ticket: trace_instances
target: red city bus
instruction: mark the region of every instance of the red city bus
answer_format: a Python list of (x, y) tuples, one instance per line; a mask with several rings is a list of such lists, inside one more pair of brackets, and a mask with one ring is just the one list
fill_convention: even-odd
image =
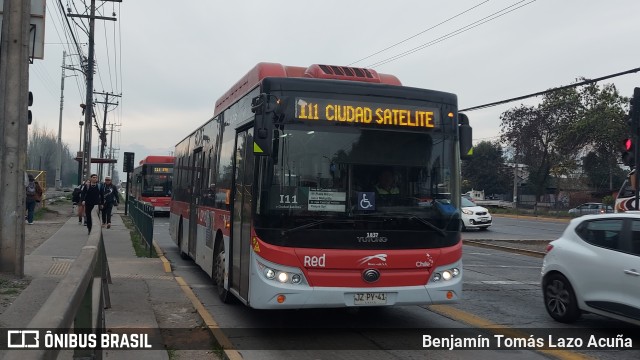
[(402, 86), (396, 77), (363, 68), (316, 65), (307, 68), (260, 62), (217, 101), (213, 117), (177, 144), (170, 219), (170, 232), (182, 255), (190, 257), (216, 281), (220, 298), (226, 303), (232, 294), (247, 306), (263, 309), (305, 308), (453, 303), (462, 295), (462, 245), (460, 233), (460, 161), (471, 151), (471, 128), (465, 115), (459, 114), (455, 94)]
[(129, 188), (130, 195), (139, 201), (148, 202), (154, 206), (154, 212), (161, 212), (168, 213), (170, 209), (173, 176), (174, 156), (148, 156), (139, 161), (139, 166), (134, 169), (131, 184)]

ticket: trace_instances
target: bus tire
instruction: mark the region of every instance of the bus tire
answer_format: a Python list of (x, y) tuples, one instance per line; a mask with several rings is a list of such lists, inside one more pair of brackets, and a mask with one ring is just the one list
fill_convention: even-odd
[(225, 268), (225, 251), (223, 239), (219, 238), (217, 242), (216, 250), (214, 252), (214, 256), (213, 277), (217, 287), (217, 292), (219, 297), (222, 302), (227, 304), (231, 302), (232, 298), (227, 289), (224, 288), (224, 282), (226, 269)]
[(188, 254), (186, 253), (182, 250), (183, 240), (183, 224), (182, 217), (179, 222), (178, 233), (178, 244), (179, 252), (181, 259), (186, 260), (190, 259), (189, 258)]

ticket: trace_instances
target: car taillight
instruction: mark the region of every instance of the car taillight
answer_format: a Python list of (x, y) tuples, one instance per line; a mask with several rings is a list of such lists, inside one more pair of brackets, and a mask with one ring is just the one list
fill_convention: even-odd
[(554, 246), (552, 244), (548, 244), (546, 248), (546, 253), (548, 253), (552, 250)]

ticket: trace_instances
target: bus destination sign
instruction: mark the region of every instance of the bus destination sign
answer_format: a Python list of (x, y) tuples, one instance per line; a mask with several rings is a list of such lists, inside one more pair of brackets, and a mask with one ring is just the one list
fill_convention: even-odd
[(310, 121), (323, 121), (349, 123), (357, 123), (367, 125), (398, 127), (424, 128), (426, 129), (435, 128), (438, 115), (437, 109), (406, 105), (398, 105), (364, 102), (309, 98), (296, 98), (295, 105), (295, 118)]

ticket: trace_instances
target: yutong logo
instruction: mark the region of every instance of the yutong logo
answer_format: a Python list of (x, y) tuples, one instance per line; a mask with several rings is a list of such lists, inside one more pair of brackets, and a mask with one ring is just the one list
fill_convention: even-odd
[(379, 233), (367, 233), (366, 236), (358, 236), (357, 239), (359, 243), (386, 243), (388, 240), (388, 238), (383, 236), (379, 236)]
[[(361, 265), (376, 266), (387, 266), (387, 254), (375, 254), (377, 255), (373, 255), (365, 257), (359, 260), (359, 264)], [(379, 261), (374, 261), (374, 260), (378, 260)]]

